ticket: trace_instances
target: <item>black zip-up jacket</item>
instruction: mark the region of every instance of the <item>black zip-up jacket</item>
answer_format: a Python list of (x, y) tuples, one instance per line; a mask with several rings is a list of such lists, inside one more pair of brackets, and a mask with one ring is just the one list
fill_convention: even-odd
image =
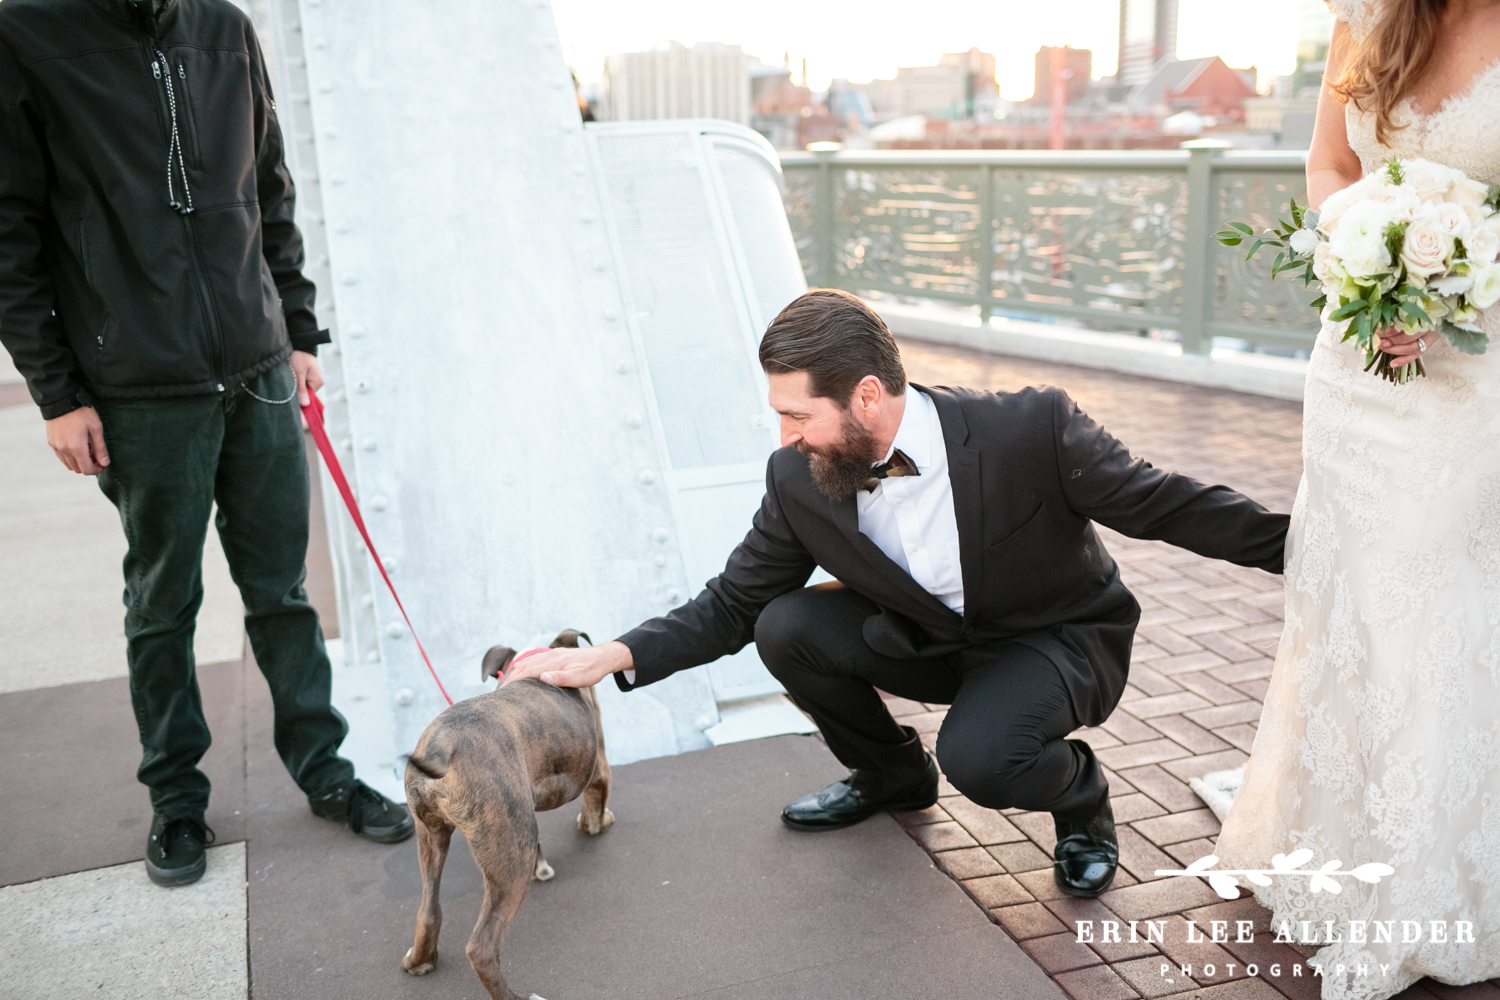
[(294, 196), (266, 67), (250, 21), (226, 0), (169, 0), (158, 15), (149, 0), (3, 0), (0, 4), (0, 336), (46, 419), (100, 399), (221, 393), (286, 360), (294, 348), (311, 352), (328, 339), (313, 315), (315, 287), (301, 272), (304, 256), (301, 236), (293, 221)]

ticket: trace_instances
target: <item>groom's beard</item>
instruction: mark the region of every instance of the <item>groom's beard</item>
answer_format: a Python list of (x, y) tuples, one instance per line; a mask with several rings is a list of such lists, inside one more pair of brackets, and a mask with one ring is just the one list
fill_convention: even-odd
[(877, 460), (875, 439), (871, 431), (858, 421), (850, 410), (845, 410), (841, 421), (842, 438), (835, 443), (814, 447), (801, 440), (795, 446), (798, 451), (809, 456), (811, 474), (816, 487), (832, 500), (841, 501), (854, 496), (870, 478), (872, 464)]

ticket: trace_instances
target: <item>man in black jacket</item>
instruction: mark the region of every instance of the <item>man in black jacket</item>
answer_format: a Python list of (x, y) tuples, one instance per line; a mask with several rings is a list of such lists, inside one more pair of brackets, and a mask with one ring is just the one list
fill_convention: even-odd
[(348, 727), (330, 702), (331, 672), (317, 618), (303, 591), (310, 488), (296, 403), (321, 385), (316, 348), (329, 340), (313, 315), (314, 285), (302, 275), (303, 243), (293, 219), (294, 195), (263, 57), (249, 21), (226, 0), (7, 0), (0, 4), (0, 336), (46, 419), (47, 441), (69, 470), (94, 476), (119, 511), (129, 546), (124, 565), (127, 643), (132, 698), (144, 751), (138, 776), (149, 788), (155, 815), (145, 855), (149, 875), (161, 885), (191, 883), (204, 871), (209, 782), (196, 765), (210, 744), (191, 657), (195, 617), (202, 598), (201, 555), (211, 509), (246, 610), (246, 631), (273, 698), (275, 747), (317, 813), (380, 843), (403, 840), (414, 830), (407, 812), (355, 779), (352, 765), (336, 753)]
[[(736, 651), (753, 639), (766, 666), (816, 723), (851, 776), (787, 805), (781, 818), (797, 830), (830, 830), (856, 823), (882, 809), (923, 809), (937, 801), (938, 769), (913, 730), (895, 724), (876, 690), (950, 707), (937, 739), (937, 758), (952, 784), (980, 806), (1051, 811), (1058, 831), (1053, 875), (1064, 893), (1088, 897), (1104, 892), (1115, 874), (1118, 853), (1106, 781), (1089, 745), (1066, 734), (1104, 722), (1123, 693), (1139, 608), (1094, 529), (1093, 520), (1133, 537), (1163, 539), (1209, 556), (1280, 573), (1289, 520), (1222, 486), (1208, 486), (1141, 462), (1057, 388), (998, 393), (908, 385), (894, 341), (878, 316), (853, 295), (816, 289), (789, 305), (770, 325), (759, 348), (785, 445), (769, 459), (766, 494), (748, 535), (698, 598), (595, 649), (549, 651), (521, 661), (510, 680), (529, 675), (566, 687), (593, 684), (612, 671), (626, 690)], [(816, 565), (828, 570), (839, 584), (803, 587)]]

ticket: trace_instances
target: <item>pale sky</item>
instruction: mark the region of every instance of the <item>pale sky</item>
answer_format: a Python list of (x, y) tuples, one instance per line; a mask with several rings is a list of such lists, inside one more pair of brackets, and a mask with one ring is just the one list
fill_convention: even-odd
[[(752, 3), (704, 0), (552, 0), (564, 49), (583, 82), (598, 80), (606, 54), (647, 49), (666, 41), (735, 43), (764, 62), (779, 64), (787, 51), (798, 73), (805, 56), (813, 89), (824, 89), (833, 76), (859, 81), (892, 76), (897, 66), (932, 65), (942, 53), (963, 51), (974, 45), (996, 55), (1001, 96), (1013, 100), (1029, 97), (1033, 89), (1034, 55), (1039, 46), (1065, 44), (1093, 50), (1095, 76), (1114, 72), (1118, 45), (1118, 0), (929, 0), (923, 4), (890, 0), (758, 0)], [(1294, 66), (1299, 0), (1180, 0), (1178, 55), (1183, 58), (1220, 54), (1232, 67), (1258, 66), (1262, 89), (1270, 76), (1290, 73)]]

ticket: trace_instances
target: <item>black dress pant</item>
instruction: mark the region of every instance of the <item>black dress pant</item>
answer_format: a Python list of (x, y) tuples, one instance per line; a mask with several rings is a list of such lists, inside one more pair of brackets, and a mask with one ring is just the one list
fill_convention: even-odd
[(951, 705), (935, 744), (938, 763), (950, 783), (972, 801), (989, 808), (1021, 808), (1083, 819), (1093, 814), (1107, 793), (1107, 782), (1089, 744), (1063, 738), (1080, 726), (1061, 676), (1052, 661), (1030, 647), (1009, 640), (972, 647), (945, 656), (906, 660), (890, 658), (868, 648), (861, 634), (863, 621), (880, 610), (875, 603), (849, 589), (803, 589), (775, 599), (763, 611), (756, 625), (756, 645), (763, 661), (797, 705), (814, 718), (834, 755), (854, 772), (854, 786), (876, 797), (899, 794), (918, 780), (925, 767), (924, 749), (914, 731), (895, 722), (876, 689), (916, 701)]

